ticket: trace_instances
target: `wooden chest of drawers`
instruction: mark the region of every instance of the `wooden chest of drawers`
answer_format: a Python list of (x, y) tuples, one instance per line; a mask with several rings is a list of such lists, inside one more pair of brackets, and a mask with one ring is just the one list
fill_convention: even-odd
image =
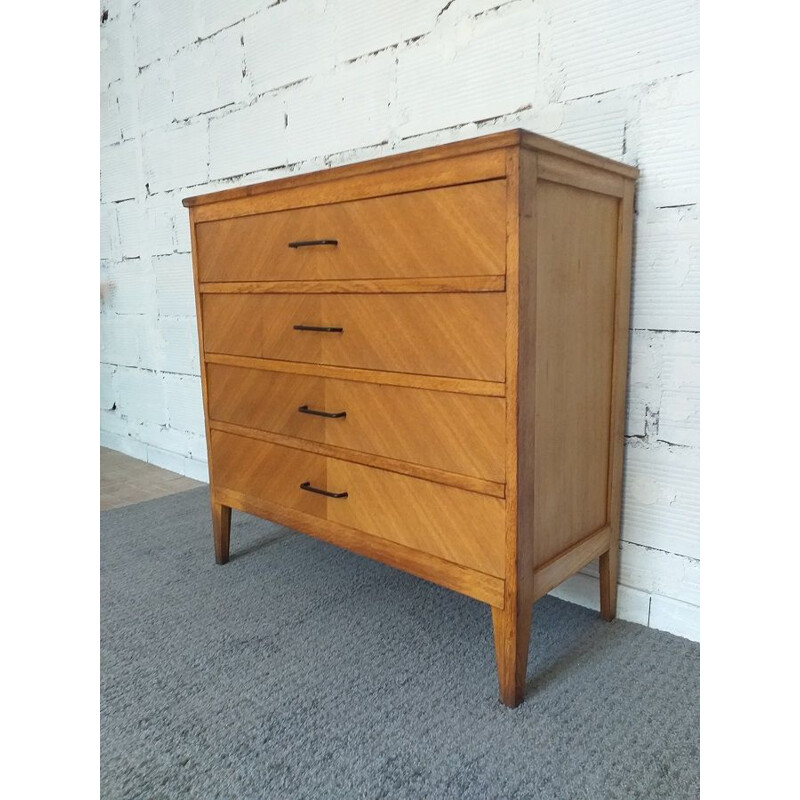
[(520, 130), (187, 199), (190, 212), (216, 560), (228, 561), (231, 508), (253, 513), (392, 565), (485, 602), (491, 606), (501, 699), (512, 707), (523, 699), (533, 602), (599, 555), (601, 616), (615, 616), (629, 297), (634, 169)]

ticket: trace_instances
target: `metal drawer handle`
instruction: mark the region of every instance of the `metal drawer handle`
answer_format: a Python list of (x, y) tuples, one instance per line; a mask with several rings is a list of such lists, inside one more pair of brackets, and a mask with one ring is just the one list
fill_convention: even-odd
[(348, 492), (331, 492), (312, 486), (310, 482), (308, 481), (300, 484), (300, 489), (306, 491), (326, 496), (331, 498), (335, 498), (339, 499), (348, 497)]
[(303, 331), (329, 332), (334, 333), (343, 333), (343, 327), (319, 326), (313, 326), (302, 324), (297, 324), (293, 326), (294, 330)]
[(346, 411), (336, 412), (329, 412), (312, 409), (307, 405), (302, 405), (297, 409), (301, 413), (334, 419), (342, 418), (346, 418)]
[(317, 240), (301, 240), (289, 242), (288, 247), (297, 249), (297, 248), (323, 245), (338, 246), (338, 240), (334, 239), (319, 239)]

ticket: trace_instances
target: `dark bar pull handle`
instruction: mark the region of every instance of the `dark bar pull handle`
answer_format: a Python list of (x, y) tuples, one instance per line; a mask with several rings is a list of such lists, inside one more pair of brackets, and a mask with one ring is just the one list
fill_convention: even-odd
[(335, 419), (346, 417), (346, 411), (336, 412), (328, 412), (312, 409), (307, 405), (302, 405), (297, 409), (301, 413), (319, 416), (321, 417)]
[(334, 333), (343, 333), (343, 327), (319, 326), (314, 326), (302, 324), (297, 324), (293, 326), (293, 330), (304, 331), (329, 332)]
[(300, 484), (300, 489), (332, 498), (336, 498), (339, 499), (348, 497), (348, 492), (331, 492), (312, 486), (310, 482), (307, 481)]
[(289, 242), (288, 247), (296, 249), (301, 247), (322, 246), (326, 245), (333, 246), (338, 246), (338, 240), (334, 239), (319, 239), (317, 240), (301, 240)]

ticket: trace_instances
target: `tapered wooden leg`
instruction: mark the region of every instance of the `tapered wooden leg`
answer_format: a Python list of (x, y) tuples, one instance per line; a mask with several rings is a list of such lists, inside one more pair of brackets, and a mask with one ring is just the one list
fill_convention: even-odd
[(503, 610), (492, 607), (492, 615), (500, 697), (501, 702), (508, 707), (514, 708), (522, 702), (525, 688), (532, 613), (532, 604), (525, 602), (520, 603), (506, 602), (506, 606)]
[(608, 622), (616, 617), (618, 573), (619, 549), (618, 542), (614, 538), (612, 545), (608, 551), (600, 556), (599, 562), (600, 594), (601, 617)]
[(231, 515), (231, 508), (229, 507), (212, 501), (211, 506), (216, 564), (224, 564), (228, 562), (229, 558)]

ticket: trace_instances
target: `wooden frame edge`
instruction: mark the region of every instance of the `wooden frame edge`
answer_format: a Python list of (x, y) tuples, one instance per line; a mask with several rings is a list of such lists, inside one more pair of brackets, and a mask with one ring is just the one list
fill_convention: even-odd
[(385, 279), (350, 279), (251, 281), (200, 282), (200, 292), (204, 294), (318, 294), (375, 293), (388, 294), (423, 293), (464, 293), (505, 292), (505, 273), (496, 275), (448, 277), (428, 277)]
[(611, 531), (610, 525), (606, 525), (587, 536), (533, 571), (533, 590), (534, 600), (538, 600), (600, 555), (609, 550)]

